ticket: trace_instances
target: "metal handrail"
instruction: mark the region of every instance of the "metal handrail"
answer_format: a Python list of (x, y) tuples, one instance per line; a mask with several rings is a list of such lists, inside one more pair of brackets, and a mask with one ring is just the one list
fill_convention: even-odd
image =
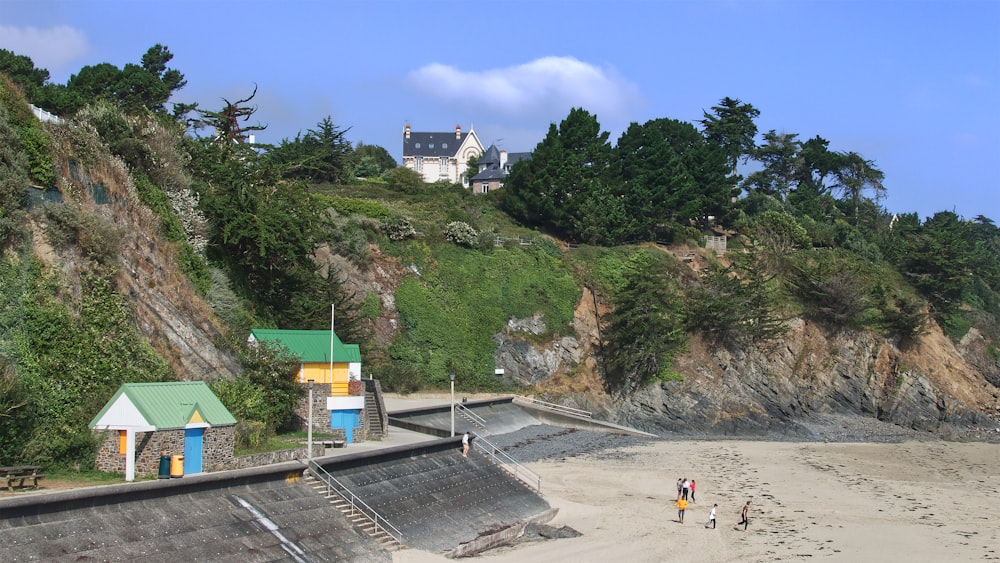
[(477, 448), (490, 455), (499, 466), (511, 473), (514, 477), (535, 488), (536, 492), (541, 493), (541, 477), (537, 474), (522, 465), (512, 457), (497, 446), (476, 433), (471, 433), (476, 437), (472, 441), (472, 445)]
[(512, 398), (514, 402), (522, 401), (548, 410), (585, 418), (592, 418), (592, 413), (588, 411), (551, 403), (528, 397), (516, 395)]
[(318, 479), (322, 481), (327, 487), (327, 498), (335, 493), (351, 506), (351, 517), (357, 511), (374, 523), (376, 532), (381, 529), (398, 543), (403, 545), (401, 532), (376, 511), (353, 493), (342, 483), (330, 474), (313, 460), (309, 460), (308, 467)]
[(463, 404), (459, 403), (455, 403), (455, 409), (461, 414), (470, 420), (484, 431), (488, 432), (486, 421), (484, 418), (476, 414), (470, 409)]

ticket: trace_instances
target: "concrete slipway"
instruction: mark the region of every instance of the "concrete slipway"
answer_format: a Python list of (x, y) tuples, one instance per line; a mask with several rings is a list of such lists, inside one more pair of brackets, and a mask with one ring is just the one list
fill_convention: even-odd
[[(0, 561), (230, 561), (244, 563), (260, 561), (391, 561), (391, 553), (351, 523), (303, 478), (307, 463), (295, 461), (250, 469), (193, 475), (180, 478), (19, 495), (0, 499)], [(533, 521), (545, 521), (554, 514), (542, 496), (475, 450), (467, 460), (459, 454), (460, 437), (450, 437), (450, 405), (390, 412), (391, 428), (388, 439), (327, 450), (330, 455), (316, 461), (401, 531), (404, 546), (456, 555), (490, 545), (489, 535)], [(466, 403), (466, 407), (484, 419), (494, 435), (545, 422), (594, 429), (602, 423), (585, 420), (575, 421), (516, 405), (509, 398)], [(455, 428), (483, 431), (458, 414)], [(619, 427), (606, 426), (608, 431), (622, 431)]]

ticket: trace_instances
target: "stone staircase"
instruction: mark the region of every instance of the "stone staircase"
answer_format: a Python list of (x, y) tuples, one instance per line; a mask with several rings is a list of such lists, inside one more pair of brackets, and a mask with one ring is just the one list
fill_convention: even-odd
[(388, 435), (389, 419), (382, 393), (379, 380), (368, 379), (363, 381), (364, 385), (364, 412), (365, 439), (379, 441)]
[(371, 440), (381, 440), (386, 434), (386, 430), (383, 425), (383, 418), (374, 392), (365, 392), (364, 404), (366, 432), (366, 439)]
[(339, 510), (352, 525), (363, 531), (377, 542), (385, 549), (391, 552), (400, 550), (406, 547), (398, 541), (381, 526), (377, 525), (375, 521), (363, 512), (355, 507), (342, 496), (330, 490), (324, 482), (316, 477), (311, 470), (306, 470), (304, 474), (303, 480), (320, 495), (327, 499), (329, 503)]

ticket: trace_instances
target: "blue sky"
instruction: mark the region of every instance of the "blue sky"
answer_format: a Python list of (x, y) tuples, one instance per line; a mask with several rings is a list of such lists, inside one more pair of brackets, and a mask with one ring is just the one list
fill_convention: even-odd
[(244, 98), (257, 86), (257, 121), (269, 127), (257, 140), (275, 143), (312, 128), (328, 114), (336, 125), (350, 128), (348, 139), (383, 146), (399, 161), (403, 126), (409, 122), (415, 131), (446, 131), (473, 126), (481, 140), (512, 152), (529, 151), (575, 106), (593, 112), (614, 143), (629, 123), (665, 117), (694, 123), (724, 96), (737, 98), (759, 108), (758, 130), (797, 133), (802, 141), (818, 135), (830, 140), (830, 150), (858, 152), (885, 172), (886, 208), (896, 213), (917, 212), (922, 220), (938, 211), (953, 211), (968, 219), (981, 215), (1000, 221), (1000, 0), (792, 1), (523, 0), (519, 1), (224, 1), (0, 0), (0, 47), (29, 56), (61, 84), (84, 65), (138, 63), (143, 53), (156, 42), (167, 46), (175, 56), (170, 66), (183, 72), (189, 83), (171, 101), (199, 102), (203, 109), (220, 109), (223, 100)]

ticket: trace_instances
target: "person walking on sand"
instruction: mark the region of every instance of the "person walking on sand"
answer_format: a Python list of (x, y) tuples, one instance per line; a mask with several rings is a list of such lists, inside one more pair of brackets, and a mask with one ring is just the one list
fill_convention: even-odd
[(738, 531), (741, 524), (744, 526), (743, 530), (746, 531), (748, 526), (748, 514), (750, 503), (749, 499), (742, 509), (741, 516), (741, 521), (735, 524), (734, 529)]
[(684, 514), (687, 507), (688, 503), (685, 499), (682, 498), (677, 500), (674, 504), (678, 507), (678, 522), (683, 524), (684, 520)]
[(690, 490), (690, 482), (685, 477), (682, 483), (682, 492), (681, 497), (683, 500), (687, 500), (689, 496)]
[(678, 478), (676, 488), (677, 486), (677, 500), (681, 499), (683, 484), (683, 478)]
[(463, 458), (467, 458), (468, 453), (470, 445), (470, 441), (469, 432), (464, 432), (462, 439), (462, 454)]
[(708, 519), (705, 524), (705, 529), (709, 528), (709, 524), (711, 524), (711, 528), (714, 529), (716, 528), (716, 516), (717, 504), (714, 504), (710, 512)]
[(696, 484), (695, 480), (692, 479), (690, 483), (690, 498), (692, 503), (695, 503), (695, 492)]

